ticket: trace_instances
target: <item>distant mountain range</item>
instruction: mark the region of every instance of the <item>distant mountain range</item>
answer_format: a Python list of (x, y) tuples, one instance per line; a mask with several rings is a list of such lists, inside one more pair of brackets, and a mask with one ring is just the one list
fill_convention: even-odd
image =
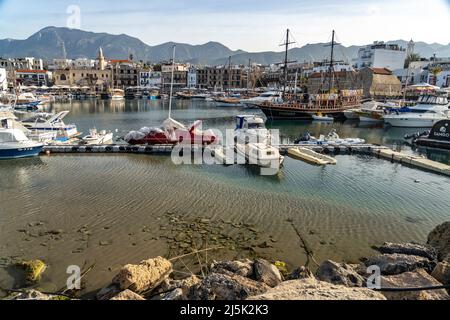
[[(233, 51), (219, 42), (209, 42), (202, 45), (194, 45), (169, 42), (155, 46), (150, 46), (138, 39), (124, 34), (118, 35), (113, 35), (105, 33), (97, 33), (59, 27), (46, 27), (24, 40), (4, 39), (0, 41), (0, 57), (22, 57), (31, 56), (49, 60), (56, 58), (96, 58), (100, 46), (107, 58), (125, 59), (132, 55), (134, 59), (155, 62), (170, 60), (173, 43), (177, 45), (177, 60), (197, 64), (220, 65), (226, 64), (230, 55), (234, 64), (248, 64), (249, 58), (253, 62), (264, 64), (280, 63), (283, 59), (283, 52), (260, 52), (254, 53), (241, 50)], [(322, 43), (308, 44), (300, 48), (292, 48), (289, 53), (290, 60), (295, 60), (299, 62), (310, 61), (320, 61), (329, 56), (329, 49)], [(422, 42), (416, 42), (415, 51), (423, 57), (430, 58), (435, 52), (438, 57), (450, 57), (450, 44), (444, 45), (435, 43), (429, 44)], [(356, 57), (360, 46), (353, 46), (347, 47), (340, 45), (336, 49), (336, 58), (350, 62)], [(402, 40), (388, 41), (406, 47), (407, 41)]]

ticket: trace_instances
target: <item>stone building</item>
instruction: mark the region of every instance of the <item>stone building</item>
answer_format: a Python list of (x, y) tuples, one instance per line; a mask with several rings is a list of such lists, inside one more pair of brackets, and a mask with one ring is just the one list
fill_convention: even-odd
[(399, 79), (389, 69), (383, 68), (365, 68), (359, 71), (359, 81), (362, 85), (364, 97), (369, 98), (378, 98), (397, 97), (402, 95), (402, 85)]
[(112, 70), (110, 69), (103, 70), (91, 69), (65, 69), (61, 70), (55, 70), (53, 74), (53, 80), (55, 85), (76, 86), (84, 86), (95, 87), (99, 89), (105, 89), (111, 86), (112, 74)]
[(109, 65), (112, 70), (113, 78), (113, 82), (114, 88), (124, 89), (128, 87), (134, 87), (139, 85), (139, 68), (136, 64), (129, 60), (110, 60)]
[[(334, 72), (332, 80), (333, 88), (340, 90), (356, 90), (361, 89), (361, 84), (358, 78), (358, 72), (351, 70), (353, 71), (344, 71)], [(307, 87), (308, 93), (315, 94), (325, 91), (329, 90), (330, 84), (330, 76), (329, 72), (317, 72), (309, 75), (307, 82)]]
[(220, 66), (222, 67), (209, 67), (199, 68), (197, 71), (197, 83), (199, 88), (214, 88), (224, 90), (232, 89), (237, 88), (245, 88), (247, 85), (247, 80), (246, 71), (242, 68), (238, 66), (234, 66), (231, 68)]

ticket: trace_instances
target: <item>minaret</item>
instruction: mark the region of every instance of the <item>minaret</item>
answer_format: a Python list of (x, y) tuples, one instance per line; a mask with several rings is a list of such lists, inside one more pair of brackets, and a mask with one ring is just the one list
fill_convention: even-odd
[(106, 62), (103, 54), (102, 48), (100, 47), (98, 56), (97, 61), (98, 59), (98, 66), (100, 70), (105, 70), (106, 66)]
[(408, 57), (414, 53), (415, 48), (415, 44), (413, 40), (411, 39), (412, 40), (408, 43), (407, 52), (407, 57)]

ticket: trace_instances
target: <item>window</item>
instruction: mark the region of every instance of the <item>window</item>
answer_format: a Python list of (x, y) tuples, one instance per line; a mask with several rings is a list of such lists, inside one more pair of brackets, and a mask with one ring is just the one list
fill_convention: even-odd
[(66, 80), (66, 75), (65, 74), (61, 74), (60, 79), (62, 81), (66, 81), (67, 79)]

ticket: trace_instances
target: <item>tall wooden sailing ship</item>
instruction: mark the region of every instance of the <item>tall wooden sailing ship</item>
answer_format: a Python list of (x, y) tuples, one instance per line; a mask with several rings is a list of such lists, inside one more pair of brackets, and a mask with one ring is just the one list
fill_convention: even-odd
[(264, 113), (268, 119), (283, 120), (312, 120), (314, 115), (324, 115), (338, 119), (344, 119), (344, 111), (361, 105), (361, 98), (362, 94), (361, 90), (341, 90), (335, 86), (334, 49), (336, 45), (335, 38), (335, 30), (332, 34), (330, 67), (327, 76), (328, 88), (317, 94), (311, 94), (304, 92), (297, 94), (285, 92), (288, 85), (288, 55), (289, 45), (293, 43), (289, 41), (290, 32), (288, 28), (286, 36), (286, 41), (283, 45), (285, 48), (285, 58), (283, 72), (283, 92), (282, 99), (275, 101), (267, 101), (257, 105)]

